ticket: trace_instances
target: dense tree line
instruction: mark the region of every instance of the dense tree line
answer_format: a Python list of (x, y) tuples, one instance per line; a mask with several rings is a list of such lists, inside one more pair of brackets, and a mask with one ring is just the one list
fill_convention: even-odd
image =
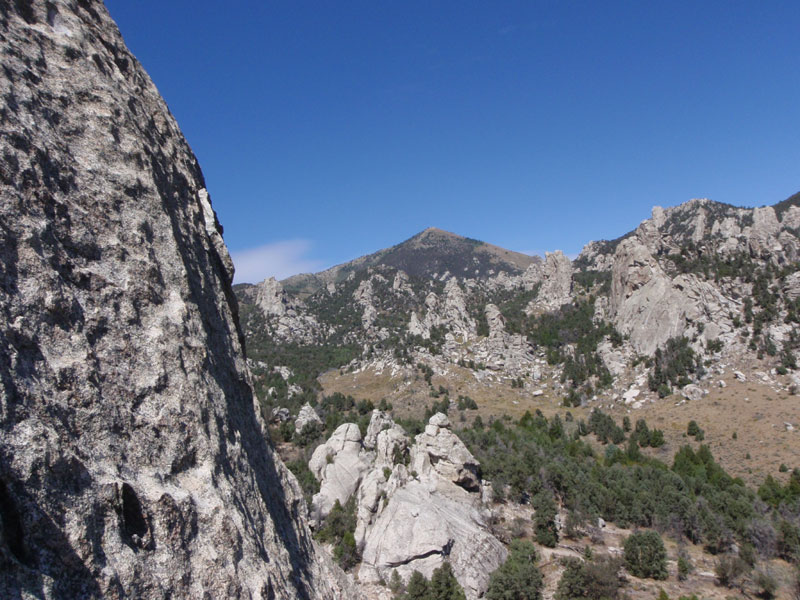
[[(702, 446), (696, 451), (687, 445), (677, 452), (671, 466), (640, 453), (637, 439), (653, 432), (643, 423), (631, 433), (626, 449), (610, 442), (601, 457), (580, 437), (589, 430), (579, 422), (566, 425), (559, 419), (527, 413), (518, 423), (509, 424), (497, 419), (488, 428), (481, 425), (460, 431), (460, 435), (482, 466), (484, 478), (492, 481), (499, 499), (508, 494), (509, 499), (525, 503), (545, 492), (566, 509), (588, 519), (602, 518), (624, 527), (656, 528), (692, 542), (704, 544), (711, 552), (724, 552), (735, 542), (764, 547), (763, 537), (778, 537), (786, 548), (783, 554), (789, 556), (799, 548), (792, 519), (773, 514), (743, 482), (728, 475), (716, 462), (707, 446)], [(771, 498), (776, 497), (774, 485), (764, 489), (763, 494)], [(546, 536), (547, 526), (543, 521), (541, 529)], [(780, 491), (778, 497), (791, 493)], [(609, 423), (603, 417), (598, 422)]]

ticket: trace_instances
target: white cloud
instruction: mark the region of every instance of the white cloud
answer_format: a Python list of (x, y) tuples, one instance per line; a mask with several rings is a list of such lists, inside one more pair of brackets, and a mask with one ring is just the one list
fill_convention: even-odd
[(312, 244), (307, 240), (298, 239), (272, 243), (253, 248), (231, 253), (235, 268), (234, 283), (257, 283), (272, 276), (280, 280), (295, 274), (319, 271), (323, 265), (321, 261), (308, 257)]

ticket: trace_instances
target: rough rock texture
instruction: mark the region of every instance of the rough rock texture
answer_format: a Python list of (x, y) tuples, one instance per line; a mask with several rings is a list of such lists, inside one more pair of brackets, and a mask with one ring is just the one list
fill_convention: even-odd
[(694, 401), (698, 401), (702, 399), (707, 392), (700, 387), (694, 384), (690, 384), (685, 386), (681, 389), (681, 395), (688, 400)]
[(530, 301), (526, 309), (529, 314), (539, 311), (549, 311), (556, 310), (565, 304), (571, 302), (573, 268), (570, 260), (560, 250), (551, 253), (547, 251), (544, 264), (532, 264), (520, 278), (523, 288), (527, 290), (533, 289), (534, 285), (541, 284), (537, 297)]
[[(362, 565), (359, 572), (360, 581), (388, 580), (393, 569), (406, 581), (415, 569), (428, 576), (446, 559), (450, 561), (457, 579), (469, 598), (477, 598), (486, 590), (490, 574), (505, 560), (506, 549), (488, 530), (490, 512), (484, 507), (478, 463), (458, 438), (449, 430), (450, 424), (446, 416), (440, 413), (431, 417), (425, 432), (417, 436), (410, 450), (410, 468), (401, 463), (393, 465), (388, 480), (384, 474), (384, 465), (378, 464), (365, 478), (359, 492), (359, 507), (356, 540), (362, 550)], [(378, 437), (379, 448), (384, 438), (402, 448), (395, 429), (381, 431)]]
[(392, 428), (395, 424), (391, 417), (386, 413), (377, 409), (374, 409), (363, 442), (364, 447), (368, 449), (375, 449), (379, 433), (384, 430)]
[(308, 402), (301, 407), (301, 408), (295, 421), (295, 432), (299, 434), (303, 432), (309, 426), (315, 426), (323, 427), (323, 422), (312, 406)]
[(407, 333), (429, 339), (432, 327), (444, 327), (448, 332), (448, 339), (464, 341), (473, 339), (476, 335), (477, 327), (475, 320), (468, 313), (464, 292), (455, 277), (450, 277), (446, 282), (442, 299), (433, 292), (426, 294), (424, 304), (424, 317), (420, 318), (415, 311), (411, 314)]
[(731, 335), (734, 329), (731, 316), (740, 312), (739, 303), (726, 297), (711, 283), (700, 279), (694, 275), (679, 275), (672, 278), (657, 261), (646, 244), (635, 236), (622, 241), (617, 248), (614, 258), (610, 303), (610, 315), (620, 332), (629, 336), (633, 349), (641, 354), (650, 355), (670, 338), (687, 334), (689, 328), (701, 323), (709, 329), (704, 333), (708, 339), (715, 339), (723, 335)]
[(321, 484), (320, 490), (312, 499), (311, 513), (313, 521), (317, 523), (328, 515), (337, 500), (343, 505), (356, 490), (363, 476), (370, 467), (370, 461), (363, 448), (361, 434), (357, 425), (349, 422), (338, 427), (327, 442), (316, 448), (309, 462), (309, 468)]
[(496, 305), (491, 303), (486, 305), (484, 312), (489, 329), (489, 337), (495, 338), (496, 337), (502, 337), (505, 332), (505, 320), (502, 314)]
[(273, 451), (254, 403), (236, 318), (236, 303), (231, 289), (232, 267), (196, 160), (152, 82), (128, 51), (102, 2), (26, 0), (0, 3), (0, 91), (4, 100), (0, 115), (0, 529), (0, 598), (337, 598), (351, 596), (315, 549), (304, 520), (304, 504), (298, 486)]
[(411, 455), (411, 469), (419, 473), (427, 473), (432, 470), (445, 480), (450, 481), (470, 491), (478, 491), (480, 487), (479, 463), (475, 459), (463, 443), (450, 429), (450, 423), (447, 417), (440, 412), (431, 417), (425, 431), (417, 436)]
[(447, 559), (469, 598), (476, 598), (486, 590), (490, 574), (505, 560), (506, 549), (489, 531), (490, 512), (483, 503), (492, 501), (479, 475), (479, 465), (456, 435), (449, 430), (450, 424), (446, 416), (440, 413), (431, 418), (424, 433), (418, 435), (412, 446), (405, 431), (385, 413), (374, 410), (364, 442), (370, 449), (364, 449), (356, 424), (346, 424), (339, 427), (328, 441), (314, 452), (309, 467), (321, 483), (321, 489), (311, 504), (316, 520), (327, 514), (335, 501), (344, 503), (355, 494), (357, 504), (356, 542), (363, 555), (358, 580), (369, 583), (388, 581), (394, 569), (406, 582), (415, 569), (428, 576)]
[(255, 305), (260, 308), (268, 323), (273, 333), (277, 338), (288, 341), (298, 341), (306, 343), (314, 343), (320, 336), (320, 325), (313, 316), (308, 314), (302, 301), (287, 295), (281, 284), (274, 277), (266, 279), (255, 287), (249, 292)]
[(462, 290), (456, 278), (450, 278), (445, 285), (445, 297), (444, 308), (441, 318), (441, 322), (448, 325), (455, 334), (463, 339), (468, 339), (476, 334), (476, 325), (474, 320), (470, 316), (466, 307), (466, 301)]
[(558, 249), (552, 253), (546, 253), (546, 258), (542, 270), (542, 286), (538, 295), (545, 307), (555, 309), (571, 301), (572, 279), (572, 270), (571, 261)]
[(374, 305), (372, 281), (370, 278), (361, 282), (358, 288), (354, 293), (354, 301), (363, 307), (362, 320), (362, 326), (367, 331), (371, 330), (374, 323), (377, 317), (377, 310)]

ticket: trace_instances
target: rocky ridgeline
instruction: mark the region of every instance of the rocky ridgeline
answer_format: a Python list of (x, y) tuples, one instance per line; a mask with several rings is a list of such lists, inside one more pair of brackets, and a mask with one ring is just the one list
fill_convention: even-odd
[(363, 440), (358, 425), (351, 423), (340, 425), (325, 443), (316, 448), (309, 463), (310, 469), (321, 485), (311, 504), (311, 520), (318, 525), (329, 514), (337, 501), (343, 506), (353, 497), (356, 502), (356, 520), (355, 539), (362, 558), (358, 574), (359, 581), (366, 584), (390, 580), (394, 570), (406, 583), (415, 569), (429, 577), (445, 560), (449, 561), (468, 598), (478, 598), (487, 589), (490, 574), (505, 560), (506, 548), (489, 530), (491, 487), (481, 481), (479, 464), (457, 436), (450, 429), (448, 418), (441, 412), (431, 417), (424, 431), (413, 439), (385, 413), (375, 409)]
[(275, 454), (255, 403), (239, 330), (231, 284), (233, 269), (196, 160), (151, 80), (129, 52), (102, 2), (26, 0), (0, 3), (0, 90), (4, 100), (0, 115), (0, 437), (0, 598), (352, 598), (342, 574), (314, 545), (306, 523), (305, 506), (298, 485)]
[[(753, 209), (736, 208), (706, 200), (695, 200), (667, 210), (655, 206), (651, 218), (618, 242), (612, 254), (607, 243), (590, 243), (577, 260), (592, 269), (612, 271), (612, 285), (605, 316), (611, 319), (622, 333), (629, 335), (634, 350), (648, 356), (672, 337), (683, 335), (706, 342), (719, 339), (728, 345), (737, 343), (739, 336), (735, 334), (734, 317), (741, 317), (744, 298), (752, 294), (752, 284), (733, 276), (726, 281), (707, 280), (695, 273), (673, 274), (674, 267), (669, 257), (678, 256), (690, 249), (691, 257), (696, 259), (731, 258), (743, 255), (758, 264), (791, 265), (797, 261), (800, 247), (796, 232), (800, 222), (800, 208), (792, 205), (781, 211), (781, 220), (772, 206)], [(768, 331), (775, 341), (784, 341), (790, 328), (777, 324)], [(789, 299), (795, 299), (798, 276), (795, 272), (784, 284)]]
[[(293, 306), (314, 326), (276, 327), (273, 339), (301, 344), (313, 336), (317, 344), (351, 344), (354, 353), (349, 363), (328, 364), (356, 373), (367, 371), (408, 379), (420, 363), (447, 377), (458, 367), (468, 365), (477, 381), (488, 386), (515, 381), (531, 393), (541, 389), (542, 376), (557, 380), (561, 378), (561, 362), (571, 355), (580, 363), (578, 335), (566, 340), (555, 365), (542, 361), (549, 349), (538, 345), (527, 328), (538, 315), (557, 313), (562, 306), (594, 301), (594, 323), (618, 332), (594, 344), (592, 349), (613, 380), (607, 398), (634, 405), (654, 396), (648, 388), (650, 369), (639, 357), (650, 358), (671, 340), (686, 337), (695, 356), (713, 363), (706, 377), (753, 363), (754, 358), (785, 356), (798, 344), (796, 300), (800, 297), (800, 273), (796, 266), (799, 252), (800, 198), (794, 197), (776, 205), (753, 209), (738, 208), (706, 200), (694, 200), (670, 209), (654, 208), (652, 217), (618, 240), (589, 243), (574, 262), (558, 251), (525, 266), (497, 264), (475, 276), (464, 275), (436, 258), (437, 271), (426, 278), (411, 276), (404, 271), (371, 258), (366, 268), (357, 261), (336, 268), (348, 274), (341, 282), (332, 281), (303, 305), (291, 294), (279, 290), (281, 306)], [(776, 358), (758, 366), (768, 371), (780, 365)], [(595, 391), (601, 386), (599, 374), (587, 379)], [(344, 310), (330, 312), (330, 306), (348, 307), (354, 313), (347, 319)], [(254, 287), (278, 290), (279, 283), (272, 281)], [(566, 396), (569, 390), (556, 383), (552, 391)]]

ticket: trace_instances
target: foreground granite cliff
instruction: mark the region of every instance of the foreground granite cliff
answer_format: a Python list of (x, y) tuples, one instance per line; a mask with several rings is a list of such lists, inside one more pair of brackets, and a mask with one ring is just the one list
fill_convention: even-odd
[(297, 484), (274, 453), (254, 404), (231, 287), (232, 267), (195, 158), (152, 82), (128, 51), (101, 1), (1, 0), (0, 5), (0, 96), (0, 472), (0, 597), (103, 598), (339, 598), (351, 596), (339, 573), (316, 551), (304, 519), (304, 505)]

